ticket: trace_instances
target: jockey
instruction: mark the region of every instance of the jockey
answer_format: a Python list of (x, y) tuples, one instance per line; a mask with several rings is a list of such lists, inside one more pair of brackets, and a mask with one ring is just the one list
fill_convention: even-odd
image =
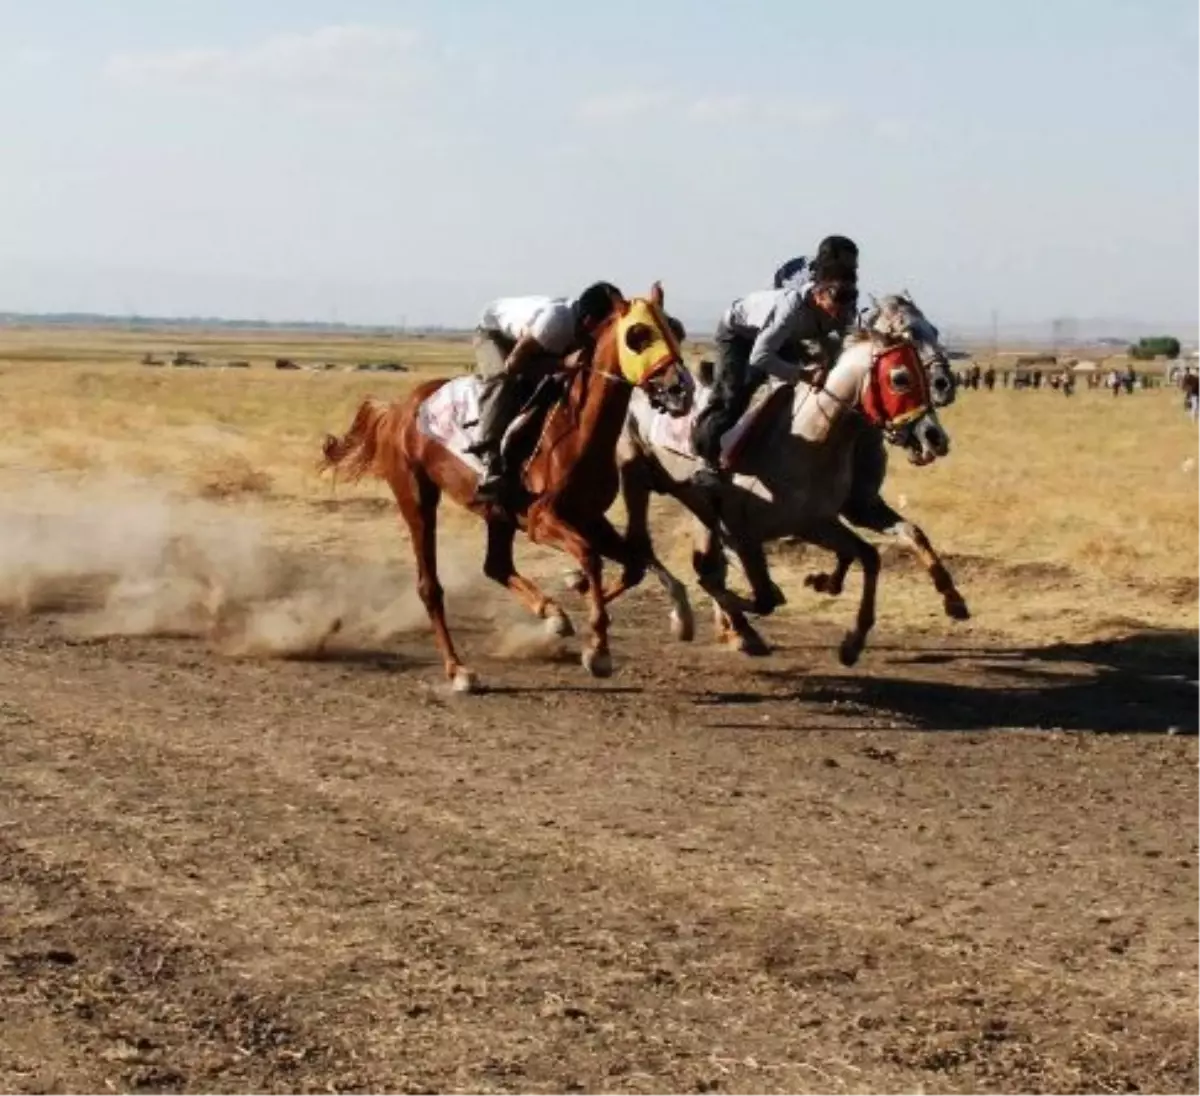
[(477, 488), (476, 499), (489, 501), (498, 497), (505, 478), (499, 447), (505, 430), (520, 408), (520, 378), (561, 369), (567, 357), (587, 344), (592, 332), (613, 310), (613, 295), (620, 292), (608, 282), (595, 282), (574, 299), (533, 296), (499, 298), (486, 305), (478, 323), (473, 342), (477, 373), (484, 379), (480, 399), (479, 438), (467, 451), (485, 458), (485, 474)]
[[(810, 263), (807, 257), (800, 256), (787, 260), (774, 273), (774, 289), (797, 288), (803, 292), (809, 288), (822, 269), (832, 263), (851, 270), (853, 279), (857, 280), (859, 251), (854, 241), (844, 236), (832, 235), (824, 238), (819, 244), (816, 255)], [(804, 378), (819, 386), (823, 382), (824, 369), (815, 366)], [(855, 322), (856, 314), (853, 308), (845, 314), (841, 335)]]
[(756, 291), (734, 301), (719, 321), (715, 335), (717, 360), (711, 399), (698, 416), (693, 431), (693, 447), (705, 463), (691, 478), (698, 486), (713, 487), (720, 481), (720, 439), (745, 413), (755, 390), (771, 375), (790, 383), (800, 379), (803, 368), (798, 343), (814, 340), (827, 360), (830, 356), (848, 310), (852, 310), (858, 296), (853, 268), (830, 261), (822, 264), (813, 283), (804, 289), (791, 286), (772, 290)]

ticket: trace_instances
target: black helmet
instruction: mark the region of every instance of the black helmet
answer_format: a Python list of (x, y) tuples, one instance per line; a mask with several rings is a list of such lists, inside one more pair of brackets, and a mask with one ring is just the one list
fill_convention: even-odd
[(834, 235), (823, 239), (818, 247), (817, 254), (812, 265), (815, 276), (831, 264), (841, 267), (850, 267), (856, 271), (859, 254), (857, 245), (849, 237)]
[(837, 259), (853, 261), (858, 259), (859, 252), (858, 247), (853, 240), (847, 237), (838, 235), (832, 235), (824, 238), (820, 243), (817, 250), (817, 259), (822, 260)]
[(582, 291), (572, 304), (577, 324), (586, 329), (596, 326), (609, 316), (614, 306), (614, 297), (619, 299), (623, 296), (617, 287), (607, 282), (601, 281), (592, 284)]

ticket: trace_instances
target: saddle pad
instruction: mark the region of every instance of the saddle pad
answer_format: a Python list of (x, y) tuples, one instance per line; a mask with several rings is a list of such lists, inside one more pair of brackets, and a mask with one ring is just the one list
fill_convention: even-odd
[(422, 402), (417, 412), (417, 425), (421, 433), (437, 441), (478, 474), (483, 474), (484, 466), (479, 457), (465, 450), (479, 438), (477, 422), (480, 412), (481, 380), (473, 374), (464, 374), (445, 383)]

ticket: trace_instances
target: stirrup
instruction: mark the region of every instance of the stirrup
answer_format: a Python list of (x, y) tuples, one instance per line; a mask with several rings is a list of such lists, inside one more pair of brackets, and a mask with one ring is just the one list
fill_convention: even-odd
[(476, 487), (474, 496), (476, 500), (494, 502), (500, 501), (506, 491), (507, 484), (501, 476), (480, 479)]
[(708, 464), (703, 464), (695, 470), (689, 478), (692, 483), (705, 489), (715, 489), (721, 487), (729, 476), (718, 467), (714, 467)]

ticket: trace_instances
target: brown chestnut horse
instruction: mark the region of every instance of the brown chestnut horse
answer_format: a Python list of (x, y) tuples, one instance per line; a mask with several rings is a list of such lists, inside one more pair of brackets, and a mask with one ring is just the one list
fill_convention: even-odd
[[(472, 691), (476, 676), (459, 661), (445, 618), (443, 591), (437, 576), (436, 511), (443, 492), (487, 524), (486, 576), (506, 587), (557, 635), (571, 635), (572, 627), (560, 607), (514, 567), (513, 544), (519, 528), (535, 543), (551, 545), (573, 556), (589, 579), (592, 639), (581, 655), (583, 664), (595, 677), (611, 674), (606, 603), (640, 580), (643, 568), (626, 553), (624, 540), (605, 516), (620, 490), (615, 455), (634, 386), (641, 387), (658, 407), (675, 416), (689, 413), (695, 385), (683, 362), (679, 344), (664, 314), (662, 289), (656, 282), (648, 299), (613, 296), (613, 310), (593, 334), (593, 341), (567, 373), (566, 391), (548, 410), (535, 446), (523, 466), (518, 499), (504, 508), (475, 500), (476, 472), (445, 445), (418, 428), (418, 409), (448, 378), (429, 380), (392, 404), (365, 399), (345, 436), (325, 438), (322, 468), (344, 469), (352, 481), (370, 473), (387, 481), (410, 532), (418, 570), (418, 591), (430, 618), (447, 677), (457, 692)], [(602, 556), (622, 563), (626, 568), (617, 584), (605, 592), (601, 584)]]

